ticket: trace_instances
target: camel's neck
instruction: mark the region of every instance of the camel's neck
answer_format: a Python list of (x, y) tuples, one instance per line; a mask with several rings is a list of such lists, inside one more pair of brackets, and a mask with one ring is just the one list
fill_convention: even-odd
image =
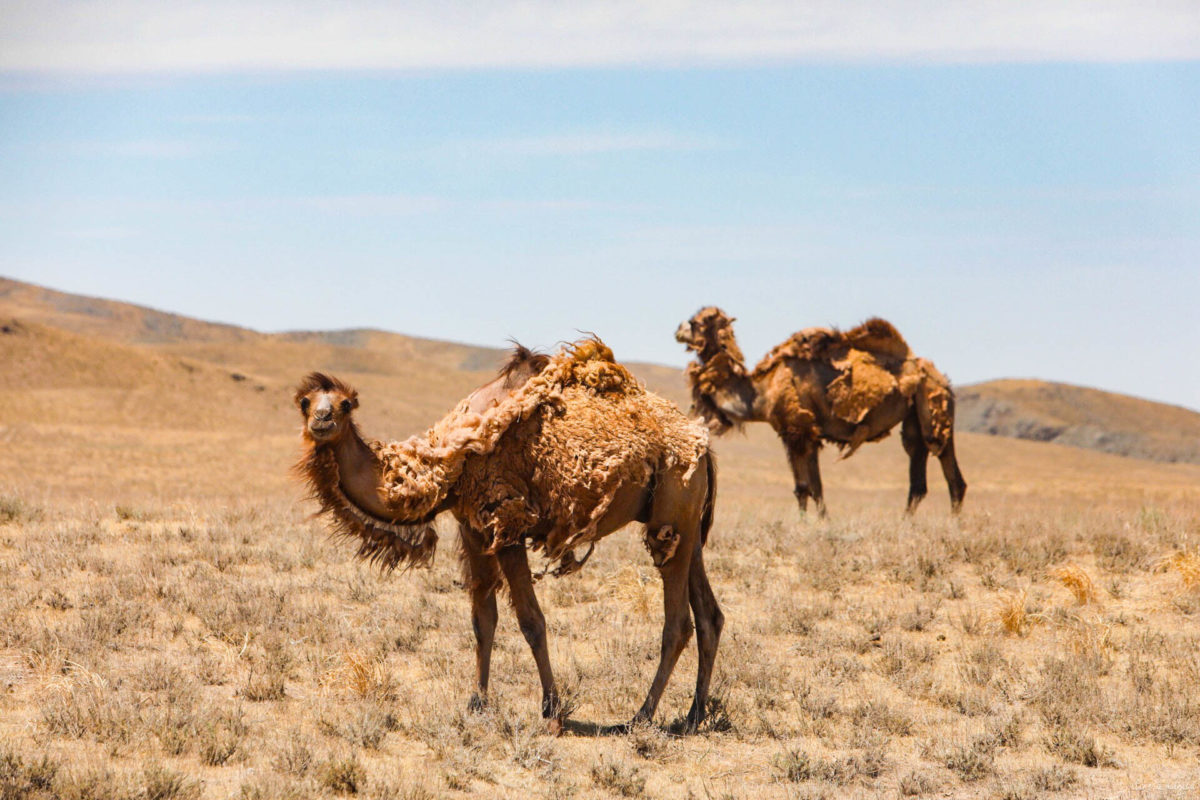
[(338, 467), (339, 487), (346, 499), (363, 511), (375, 517), (386, 520), (392, 520), (394, 515), (383, 502), (380, 495), (382, 469), (379, 460), (371, 449), (362, 439), (355, 428), (351, 427), (349, 432), (331, 449)]
[(751, 377), (744, 375), (730, 375), (725, 381), (714, 384), (714, 390), (711, 396), (714, 404), (732, 421), (736, 423), (759, 421), (765, 420), (765, 413), (761, 399), (763, 395), (755, 381)]
[(760, 421), (766, 418), (762, 392), (741, 361), (724, 352), (720, 352), (690, 366), (688, 376), (692, 386), (695, 410), (706, 418), (709, 423), (716, 425), (718, 429), (753, 421)]

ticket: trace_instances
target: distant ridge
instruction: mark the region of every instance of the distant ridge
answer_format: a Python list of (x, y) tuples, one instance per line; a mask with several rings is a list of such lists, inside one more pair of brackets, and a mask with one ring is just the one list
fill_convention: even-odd
[(1004, 379), (961, 387), (957, 391), (958, 406), (957, 425), (961, 430), (1083, 447), (1109, 453), (1164, 462), (1200, 463), (1200, 413), (1181, 407), (1085, 387), (1030, 379)]

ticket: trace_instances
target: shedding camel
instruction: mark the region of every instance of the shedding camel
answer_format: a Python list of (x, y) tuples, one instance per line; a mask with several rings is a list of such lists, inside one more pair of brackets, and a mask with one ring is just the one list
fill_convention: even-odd
[(693, 413), (699, 414), (718, 435), (746, 422), (767, 421), (783, 441), (794, 477), (795, 494), (803, 513), (811, 496), (821, 517), (826, 513), (817, 456), (823, 440), (837, 444), (846, 459), (864, 443), (883, 439), (900, 422), (902, 443), (910, 459), (907, 511), (912, 514), (927, 492), (926, 469), (929, 453), (939, 458), (948, 486), (953, 511), (960, 511), (967, 486), (956, 461), (953, 433), (955, 398), (950, 383), (928, 360), (915, 357), (902, 337), (890, 323), (876, 317), (846, 332), (828, 328), (810, 328), (796, 333), (772, 350), (752, 371), (748, 371), (731, 327), (734, 320), (716, 307), (705, 307), (679, 326), (674, 337), (698, 356), (686, 369), (693, 397)]
[[(596, 541), (635, 520), (645, 524), (644, 542), (663, 580), (664, 621), (658, 670), (635, 720), (651, 720), (676, 662), (695, 628), (698, 651), (697, 685), (685, 727), (693, 732), (703, 719), (723, 618), (706, 576), (702, 550), (712, 523), (716, 478), (706, 430), (667, 401), (645, 390), (601, 342), (593, 338), (570, 345), (554, 356), (537, 355), (519, 347), (499, 376), (464, 399), (454, 410), (424, 434), (399, 442), (382, 443), (361, 438), (351, 413), (359, 405), (355, 390), (335, 378), (313, 372), (300, 383), (294, 398), (304, 417), (304, 454), (297, 467), (336, 533), (357, 539), (359, 555), (389, 568), (430, 563), (438, 540), (431, 521), (446, 510), (456, 517), (476, 644), (477, 687), (469, 705), (479, 709), (486, 701), (492, 645), (497, 619), (496, 591), (506, 585), (519, 626), (533, 653), (542, 686), (542, 713), (553, 731), (560, 731), (565, 712), (551, 672), (544, 619), (536, 596), (526, 548), (541, 552), (559, 576), (581, 568)], [(584, 544), (590, 549), (580, 561), (573, 551)]]

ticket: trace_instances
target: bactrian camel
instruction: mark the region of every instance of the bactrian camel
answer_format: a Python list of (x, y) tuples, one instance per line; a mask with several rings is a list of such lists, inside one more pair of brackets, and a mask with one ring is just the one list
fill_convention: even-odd
[(678, 327), (675, 338), (698, 356), (686, 369), (693, 398), (693, 408), (718, 435), (746, 422), (767, 421), (783, 441), (793, 474), (795, 492), (802, 514), (811, 496), (820, 515), (826, 515), (817, 455), (823, 441), (835, 443), (847, 459), (861, 444), (885, 438), (897, 423), (901, 423), (901, 441), (910, 458), (907, 512), (913, 513), (927, 492), (926, 469), (928, 454), (938, 456), (948, 487), (953, 511), (960, 510), (967, 486), (956, 461), (953, 432), (955, 400), (950, 383), (928, 360), (915, 357), (902, 337), (890, 323), (876, 317), (846, 332), (828, 328), (810, 328), (796, 333), (769, 353), (751, 372), (747, 368), (731, 327), (734, 320), (716, 307), (705, 307)]
[(706, 576), (702, 549), (712, 523), (716, 476), (706, 429), (663, 399), (645, 390), (598, 339), (587, 339), (548, 357), (519, 348), (496, 380), (472, 393), (426, 433), (401, 442), (382, 443), (361, 438), (351, 414), (358, 405), (356, 391), (336, 378), (313, 372), (299, 384), (294, 398), (304, 417), (304, 454), (297, 467), (336, 533), (357, 539), (359, 555), (389, 568), (425, 564), (433, 558), (437, 537), (431, 522), (444, 511), (456, 517), (476, 643), (477, 686), (469, 705), (480, 709), (486, 701), (491, 651), (497, 620), (496, 590), (506, 585), (519, 626), (533, 653), (542, 686), (542, 712), (552, 730), (560, 731), (564, 711), (551, 669), (544, 618), (536, 596), (526, 548), (541, 552), (561, 575), (582, 567), (573, 549), (592, 543), (635, 520), (645, 524), (644, 542), (663, 580), (664, 620), (659, 667), (635, 720), (651, 720), (676, 662), (695, 628), (698, 651), (697, 685), (685, 726), (693, 732), (703, 719), (723, 618)]

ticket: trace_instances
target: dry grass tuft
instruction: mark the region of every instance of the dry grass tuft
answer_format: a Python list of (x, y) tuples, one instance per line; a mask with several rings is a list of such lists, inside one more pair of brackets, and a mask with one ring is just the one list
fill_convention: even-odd
[(341, 664), (326, 673), (323, 680), (325, 686), (348, 693), (359, 698), (392, 701), (396, 696), (396, 687), (393, 675), (386, 667), (382, 654), (371, 657), (352, 650), (345, 650), (341, 655)]
[(1185, 589), (1190, 589), (1200, 586), (1200, 555), (1187, 551), (1178, 551), (1160, 560), (1157, 565), (1157, 570), (1171, 572), (1178, 575)]
[(1098, 599), (1098, 592), (1092, 579), (1083, 569), (1076, 565), (1068, 565), (1050, 571), (1050, 577), (1060, 583), (1070, 591), (1075, 598), (1077, 604), (1082, 606), (1094, 602)]
[(1028, 606), (1028, 594), (1025, 590), (1018, 592), (1012, 592), (1003, 597), (999, 602), (997, 609), (997, 615), (1002, 628), (1006, 632), (1011, 635), (1024, 636), (1034, 624)]

